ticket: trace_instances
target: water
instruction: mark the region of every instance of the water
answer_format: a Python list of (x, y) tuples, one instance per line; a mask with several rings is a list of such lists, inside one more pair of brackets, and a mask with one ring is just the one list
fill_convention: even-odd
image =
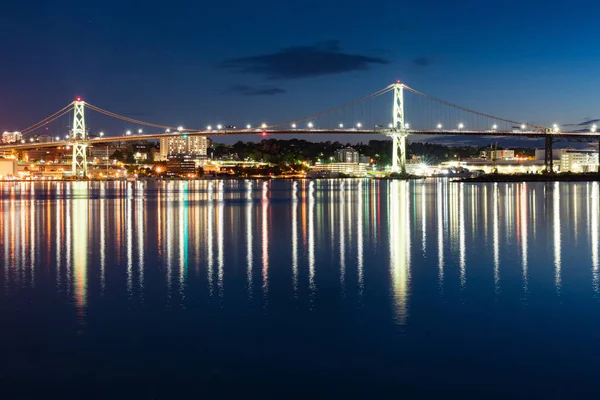
[(242, 181), (63, 183), (4, 183), (0, 185), (0, 320), (0, 391), (12, 398), (58, 393), (77, 398), (145, 398), (261, 396), (286, 397), (414, 397), (435, 394), (493, 398), (518, 397), (578, 397), (596, 394), (600, 360), (599, 184), (595, 183), (460, 184), (439, 180), (413, 181), (332, 180), (328, 181)]

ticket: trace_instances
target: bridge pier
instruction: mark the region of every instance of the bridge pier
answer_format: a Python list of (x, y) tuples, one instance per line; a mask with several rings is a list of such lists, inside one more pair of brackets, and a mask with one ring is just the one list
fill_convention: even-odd
[(403, 85), (397, 82), (394, 86), (393, 126), (393, 130), (392, 137), (393, 141), (392, 158), (392, 172), (406, 174), (406, 145), (407, 133), (405, 130), (403, 102)]
[(73, 141), (72, 150), (72, 175), (79, 178), (80, 177), (85, 178), (87, 175), (87, 159), (86, 155), (87, 149), (87, 135), (84, 112), (85, 103), (78, 98), (74, 103), (74, 115), (72, 133), (71, 137)]
[(545, 156), (544, 160), (545, 164), (545, 169), (546, 173), (553, 173), (553, 139), (551, 135), (547, 134), (545, 137)]

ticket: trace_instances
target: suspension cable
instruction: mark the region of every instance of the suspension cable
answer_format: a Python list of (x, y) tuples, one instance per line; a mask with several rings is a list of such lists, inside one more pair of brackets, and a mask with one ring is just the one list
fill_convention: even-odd
[(100, 108), (96, 106), (92, 105), (88, 103), (85, 103), (85, 106), (92, 110), (111, 117), (123, 120), (129, 122), (141, 125), (164, 129), (177, 129), (176, 127), (156, 124), (138, 120), (120, 115)]
[(416, 94), (421, 96), (438, 102), (445, 105), (464, 111), (475, 114), (481, 116), (493, 119), (507, 123), (514, 124), (530, 126), (534, 128), (544, 130), (546, 127), (536, 125), (529, 123), (524, 123), (516, 121), (498, 117), (488, 114), (483, 113), (460, 106), (432, 96), (426, 94), (418, 91), (408, 86), (404, 85), (404, 88)]
[(69, 104), (53, 114), (47, 117), (43, 120), (36, 123), (20, 131), (22, 133), (28, 133), (50, 122), (51, 122), (65, 114), (71, 111), (73, 107), (73, 103), (69, 103)]
[(366, 96), (334, 108), (329, 109), (322, 112), (294, 120), (290, 120), (275, 124), (267, 126), (267, 128), (280, 127), (278, 126), (287, 125), (303, 122), (321, 117), (350, 107), (354, 105), (359, 104), (384, 94), (394, 89), (394, 85), (392, 84), (378, 91)]

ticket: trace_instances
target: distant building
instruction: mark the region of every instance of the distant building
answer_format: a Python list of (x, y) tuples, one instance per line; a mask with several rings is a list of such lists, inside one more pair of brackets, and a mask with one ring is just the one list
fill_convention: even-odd
[(359, 159), (359, 163), (362, 164), (370, 165), (371, 159), (370, 161), (370, 157), (366, 156), (360, 156)]
[(309, 175), (313, 177), (326, 176), (333, 176), (341, 174), (352, 176), (365, 176), (367, 168), (365, 164), (361, 164), (357, 162), (334, 162), (336, 163), (322, 164), (318, 163), (313, 166), (310, 170)]
[(167, 160), (171, 158), (179, 158), (202, 159), (207, 157), (207, 152), (210, 147), (211, 143), (209, 138), (202, 136), (191, 136), (183, 135), (178, 137), (164, 138), (160, 138), (160, 160)]
[(196, 169), (195, 162), (191, 160), (169, 159), (167, 162), (167, 170), (166, 174), (171, 176), (180, 175), (185, 175), (196, 174)]
[(23, 136), (20, 132), (14, 131), (16, 132), (4, 132), (2, 136), (2, 142), (5, 143), (12, 143), (19, 142), (21, 141)]
[(354, 148), (350, 147), (340, 149), (336, 150), (334, 154), (335, 160), (342, 163), (359, 163), (359, 153)]
[(16, 160), (4, 159), (0, 159), (0, 179), (4, 179), (9, 178), (16, 177), (18, 172), (18, 164)]
[(481, 155), (484, 159), (492, 161), (495, 160), (513, 160), (515, 156), (514, 150), (484, 150)]
[(578, 173), (583, 172), (590, 172), (597, 171), (599, 159), (598, 154), (595, 150), (584, 150), (562, 149), (560, 157), (560, 172), (574, 172)]

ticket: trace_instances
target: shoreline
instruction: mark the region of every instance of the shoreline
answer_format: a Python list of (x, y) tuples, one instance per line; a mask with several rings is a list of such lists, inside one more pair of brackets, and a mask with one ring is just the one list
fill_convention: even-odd
[(600, 181), (600, 173), (594, 172), (589, 173), (580, 173), (576, 174), (572, 173), (550, 174), (487, 174), (476, 177), (462, 178), (454, 180), (452, 182), (469, 183), (495, 183), (499, 182), (504, 183), (535, 182), (589, 182)]

